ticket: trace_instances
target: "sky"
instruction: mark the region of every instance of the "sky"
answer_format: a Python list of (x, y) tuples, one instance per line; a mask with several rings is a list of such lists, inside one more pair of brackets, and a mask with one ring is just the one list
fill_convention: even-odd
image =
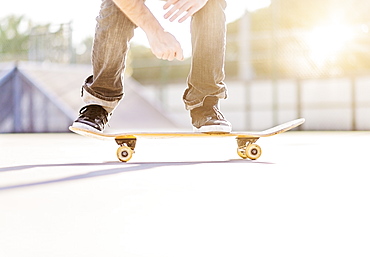
[[(39, 0), (12, 0), (7, 2), (6, 5), (0, 8), (0, 19), (12, 14), (20, 15), (24, 15), (35, 23), (40, 24), (50, 23), (55, 24), (72, 22), (73, 30), (73, 42), (77, 43), (82, 41), (86, 37), (94, 35), (95, 23), (95, 18), (99, 11), (101, 0), (65, 0), (61, 1)], [(164, 28), (175, 36), (182, 43), (185, 53), (190, 52), (190, 34), (188, 21), (182, 24), (176, 22), (172, 23), (163, 19), (164, 12), (162, 8), (164, 2), (156, 0), (147, 0), (147, 4), (160, 21)], [(229, 23), (240, 17), (246, 10), (253, 11), (262, 7), (266, 7), (270, 4), (270, 0), (227, 0), (228, 5), (226, 13)], [(140, 44), (147, 45), (147, 41), (144, 33), (140, 29), (136, 29), (133, 41)]]

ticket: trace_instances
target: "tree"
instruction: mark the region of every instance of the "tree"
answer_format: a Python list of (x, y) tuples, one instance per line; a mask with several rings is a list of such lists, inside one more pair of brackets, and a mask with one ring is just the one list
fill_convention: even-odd
[(11, 15), (0, 20), (0, 61), (7, 61), (15, 58), (23, 60), (27, 59), (27, 55), (29, 46), (29, 36), (31, 28), (31, 22), (23, 16), (16, 17), (18, 16)]

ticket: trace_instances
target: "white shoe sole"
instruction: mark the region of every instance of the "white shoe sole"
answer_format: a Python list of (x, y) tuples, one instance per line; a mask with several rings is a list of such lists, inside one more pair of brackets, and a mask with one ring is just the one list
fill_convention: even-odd
[(195, 132), (206, 133), (230, 133), (232, 131), (232, 127), (230, 126), (211, 125), (210, 125), (208, 126), (203, 126), (199, 128), (193, 127), (193, 131)]
[(74, 122), (72, 125), (72, 127), (78, 128), (90, 131), (96, 133), (103, 133), (103, 132), (92, 127), (86, 124), (78, 122)]

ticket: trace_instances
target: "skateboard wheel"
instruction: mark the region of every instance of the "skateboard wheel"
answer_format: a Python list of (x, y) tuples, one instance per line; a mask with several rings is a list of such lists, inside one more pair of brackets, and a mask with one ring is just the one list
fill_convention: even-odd
[(122, 146), (117, 149), (117, 155), (118, 159), (122, 162), (126, 162), (130, 160), (131, 159), (133, 154), (133, 150), (130, 147), (126, 146)]
[(259, 145), (255, 144), (248, 144), (245, 150), (245, 154), (247, 158), (254, 160), (258, 159), (261, 156), (262, 152), (261, 147)]
[(247, 158), (246, 153), (246, 148), (245, 146), (243, 147), (239, 147), (237, 150), (238, 155), (242, 158), (245, 159)]

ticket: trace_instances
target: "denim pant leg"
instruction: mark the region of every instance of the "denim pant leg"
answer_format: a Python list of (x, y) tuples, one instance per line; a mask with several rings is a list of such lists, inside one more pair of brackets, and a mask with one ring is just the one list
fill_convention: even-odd
[(99, 16), (96, 18), (97, 22), (95, 33), (92, 55), (93, 75), (87, 78), (82, 91), (83, 99), (86, 104), (98, 104), (104, 106), (110, 113), (118, 104), (124, 94), (124, 90), (122, 82), (122, 74), (125, 68), (125, 61), (129, 46), (129, 41), (133, 36), (136, 25), (132, 23), (120, 9), (114, 4), (112, 0), (102, 0)]
[(227, 93), (226, 86), (223, 81), (225, 77), (224, 67), (226, 39), (226, 21), (225, 12), (226, 4), (225, 0), (209, 0), (206, 5), (193, 16), (191, 22), (192, 46), (192, 60), (191, 69), (188, 78), (188, 87), (185, 92), (183, 98), (187, 110), (191, 110), (202, 105), (205, 97), (210, 96), (216, 96), (220, 98), (227, 98)]

